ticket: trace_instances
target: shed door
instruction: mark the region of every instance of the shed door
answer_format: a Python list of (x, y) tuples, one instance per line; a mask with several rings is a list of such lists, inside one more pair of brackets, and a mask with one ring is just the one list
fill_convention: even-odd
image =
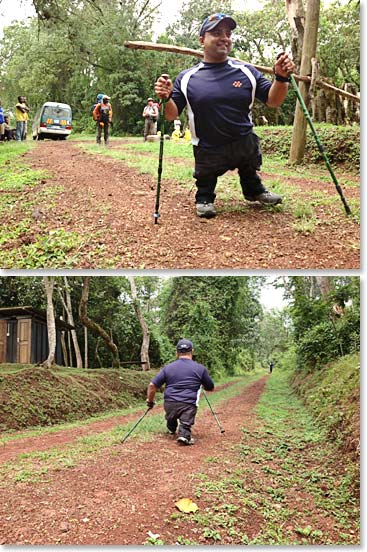
[(6, 361), (6, 343), (7, 325), (7, 321), (5, 320), (0, 320), (0, 363), (5, 363)]
[(31, 319), (18, 319), (18, 347), (17, 356), (18, 356), (17, 363), (30, 363), (31, 336)]

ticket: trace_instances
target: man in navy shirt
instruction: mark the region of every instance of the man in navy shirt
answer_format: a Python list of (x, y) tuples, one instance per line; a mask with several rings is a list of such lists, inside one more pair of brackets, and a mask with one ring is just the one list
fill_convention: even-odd
[(163, 384), (166, 384), (164, 395), (164, 406), (166, 417), (168, 433), (175, 434), (178, 426), (178, 435), (177, 442), (181, 445), (189, 445), (194, 443), (191, 437), (191, 427), (194, 423), (200, 395), (200, 389), (202, 385), (205, 390), (210, 391), (214, 389), (214, 383), (205, 367), (192, 360), (193, 352), (193, 343), (185, 338), (178, 341), (176, 348), (177, 354), (177, 360), (165, 366), (152, 380), (147, 389), (147, 406), (153, 409), (155, 393)]
[(155, 91), (159, 98), (167, 100), (165, 112), (167, 120), (175, 120), (187, 106), (195, 160), (196, 198), (196, 209), (198, 216), (209, 218), (216, 216), (214, 205), (217, 178), (229, 170), (238, 169), (242, 189), (245, 199), (274, 205), (283, 201), (280, 196), (265, 189), (257, 172), (261, 166), (262, 160), (259, 140), (252, 130), (251, 108), (256, 98), (270, 107), (279, 107), (285, 99), (288, 91), (289, 73), (295, 69), (295, 65), (284, 52), (279, 56), (274, 66), (275, 79), (272, 83), (251, 65), (231, 60), (228, 56), (232, 48), (231, 32), (236, 26), (235, 20), (226, 14), (218, 13), (210, 16), (205, 19), (200, 30), (200, 40), (204, 53), (203, 61), (191, 68), (180, 73), (173, 84), (171, 80), (160, 76), (155, 85)]

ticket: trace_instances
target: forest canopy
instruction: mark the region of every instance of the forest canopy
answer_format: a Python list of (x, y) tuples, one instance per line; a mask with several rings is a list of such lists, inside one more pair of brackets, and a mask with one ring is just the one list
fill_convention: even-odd
[[(92, 368), (109, 368), (117, 362), (133, 369), (147, 369), (146, 364), (141, 362), (141, 350), (144, 332), (149, 336), (148, 352), (151, 368), (158, 368), (174, 358), (176, 341), (184, 337), (193, 340), (196, 359), (207, 366), (212, 375), (218, 378), (239, 375), (256, 368), (267, 368), (271, 360), (279, 367), (290, 367), (308, 372), (316, 370), (331, 360), (360, 350), (360, 283), (357, 277), (310, 277), (293, 276), (275, 278), (275, 285), (283, 290), (286, 306), (268, 310), (261, 303), (261, 289), (269, 282), (265, 277), (231, 276), (192, 276), (162, 278), (150, 276), (134, 278), (135, 293), (127, 277), (72, 277), (52, 277), (54, 314), (74, 326), (82, 364)], [(46, 311), (48, 307), (44, 279), (40, 277), (8, 277), (0, 277), (0, 308), (8, 307), (29, 306)], [(88, 318), (105, 331), (105, 337), (93, 327), (86, 333), (86, 325), (81, 316), (80, 306), (87, 281), (89, 293), (85, 304)], [(76, 366), (76, 347), (69, 340), (66, 365)]]
[[(16, 22), (4, 29), (4, 35), (0, 47), (0, 94), (5, 112), (12, 114), (19, 94), (26, 96), (31, 107), (31, 117), (45, 101), (62, 101), (70, 104), (79, 130), (92, 129), (91, 109), (99, 92), (109, 93), (114, 109), (114, 133), (140, 133), (142, 127), (141, 112), (146, 98), (152, 95), (154, 81), (163, 72), (174, 76), (197, 60), (178, 55), (126, 50), (123, 44), (127, 40), (155, 41), (198, 49), (198, 31), (203, 20), (210, 12), (225, 11), (234, 16), (238, 22), (234, 42), (233, 55), (251, 63), (272, 66), (279, 49), (286, 48), (291, 44), (291, 33), (283, 0), (264, 1), (260, 10), (245, 9), (236, 12), (230, 0), (221, 2), (205, 0), (198, 5), (194, 0), (186, 0), (173, 25), (169, 24), (159, 37), (155, 33), (155, 25), (159, 17), (159, 0), (103, 0), (59, 0), (55, 2), (34, 0), (37, 16), (29, 20)], [(352, 0), (347, 3), (336, 2), (321, 7), (318, 55), (321, 76), (339, 87), (350, 82), (358, 92), (360, 84), (359, 55), (359, 2)], [(291, 122), (296, 100), (292, 95), (284, 105), (280, 122)]]

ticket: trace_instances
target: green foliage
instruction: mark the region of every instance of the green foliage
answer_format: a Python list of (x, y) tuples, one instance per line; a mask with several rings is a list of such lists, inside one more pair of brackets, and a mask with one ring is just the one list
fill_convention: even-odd
[[(292, 298), (291, 305), (289, 311), (293, 325), (293, 332), (297, 349), (297, 359), (298, 367), (304, 371), (314, 370), (334, 358), (359, 350), (360, 330), (360, 301), (359, 278), (353, 277), (319, 277), (319, 281), (314, 277), (290, 277), (288, 289)], [(323, 292), (321, 286), (326, 286)]]
[(359, 454), (359, 423), (360, 396), (359, 392), (360, 386), (360, 361), (359, 354), (354, 353), (343, 357), (336, 361), (329, 363), (321, 369), (306, 376), (295, 373), (293, 377), (293, 387), (305, 402), (319, 422), (323, 424), (328, 433), (332, 437), (346, 450)]
[(18, 367), (18, 370), (7, 373), (6, 368), (0, 370), (0, 389), (1, 403), (0, 426), (1, 430), (18, 429), (32, 426), (51, 425), (67, 421), (73, 421), (107, 411), (127, 407), (144, 400), (146, 393), (146, 388), (152, 376), (152, 373), (137, 372), (129, 370), (81, 370), (61, 368), (56, 368), (51, 370), (32, 367)]
[[(331, 164), (344, 164), (351, 170), (358, 172), (360, 165), (360, 126), (350, 126), (344, 127), (325, 124), (315, 124), (316, 131), (318, 135)], [(287, 158), (289, 154), (292, 136), (292, 127), (256, 127), (255, 131), (261, 140), (261, 145), (263, 153), (274, 154)], [(310, 129), (308, 127), (304, 162), (309, 163), (324, 163), (324, 162)]]
[[(114, 133), (142, 134), (142, 109), (147, 97), (152, 95), (155, 80), (163, 71), (174, 78), (182, 70), (197, 63), (199, 59), (158, 52), (128, 50), (123, 46), (126, 40), (152, 40), (157, 4), (150, 0), (127, 0), (123, 2), (81, 1), (64, 0), (56, 2), (34, 2), (39, 17), (6, 27), (0, 50), (0, 63), (3, 70), (0, 86), (1, 97), (6, 111), (13, 113), (17, 96), (24, 93), (31, 104), (31, 117), (35, 116), (35, 109), (48, 100), (64, 101), (72, 105), (77, 131), (86, 131), (93, 126), (90, 111), (98, 92), (111, 94), (114, 111)], [(187, 0), (174, 20), (155, 41), (199, 49), (198, 33), (203, 19), (212, 12), (221, 11), (234, 15), (238, 23), (235, 35), (233, 55), (251, 63), (272, 66), (276, 55), (290, 43), (292, 39), (285, 8), (281, 0), (264, 3), (260, 10), (243, 9), (235, 13), (230, 1), (205, 0), (198, 4), (196, 0)], [(321, 65), (321, 73), (339, 86), (349, 81), (359, 87), (359, 2), (352, 0), (344, 6), (338, 2), (321, 9), (317, 58)], [(295, 105), (295, 96), (290, 93), (281, 108), (273, 111), (261, 105), (261, 110), (272, 124), (291, 124)], [(254, 117), (255, 122), (260, 108), (255, 104)]]
[(208, 366), (212, 373), (218, 375), (222, 373), (234, 375), (237, 353), (246, 349), (254, 351), (257, 345), (258, 325), (261, 309), (257, 299), (257, 282), (245, 277), (178, 277), (169, 280), (163, 290), (161, 299), (162, 311), (162, 328), (173, 345), (182, 337), (189, 338), (193, 340), (197, 360)]
[(321, 365), (338, 356), (340, 353), (338, 338), (331, 323), (328, 321), (324, 321), (311, 327), (298, 342), (298, 367), (304, 370), (313, 370)]

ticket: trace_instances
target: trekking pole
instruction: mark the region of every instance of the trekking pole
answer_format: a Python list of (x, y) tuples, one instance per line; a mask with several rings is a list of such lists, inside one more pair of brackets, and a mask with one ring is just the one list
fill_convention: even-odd
[(137, 426), (143, 419), (149, 411), (150, 409), (149, 407), (145, 412), (139, 419), (135, 424), (124, 437), (125, 438), (121, 439), (121, 443), (124, 443), (125, 441), (134, 430)]
[[(165, 104), (166, 100), (162, 98), (161, 122), (160, 129), (161, 133), (160, 140), (159, 159), (158, 168), (158, 176), (156, 196), (155, 211), (154, 215), (155, 223), (156, 224), (158, 223), (158, 219), (160, 215), (159, 212), (160, 199), (161, 181), (163, 162), (164, 137), (165, 129)], [(167, 80), (170, 76), (166, 74), (160, 75)]]
[(289, 77), (294, 91), (300, 104), (306, 119), (310, 127), (316, 142), (319, 150), (322, 155), (330, 174), (335, 185), (337, 191), (341, 199), (345, 209), (347, 215), (351, 215), (351, 210), (347, 203), (342, 190), (337, 180), (323, 146), (316, 131), (312, 121), (311, 117), (300, 92), (294, 77), (291, 73)]
[(205, 392), (203, 388), (202, 387), (202, 392), (206, 400), (213, 415), (218, 425), (221, 432), (222, 434), (223, 432), (224, 434), (225, 430), (221, 425), (216, 414), (213, 409)]

